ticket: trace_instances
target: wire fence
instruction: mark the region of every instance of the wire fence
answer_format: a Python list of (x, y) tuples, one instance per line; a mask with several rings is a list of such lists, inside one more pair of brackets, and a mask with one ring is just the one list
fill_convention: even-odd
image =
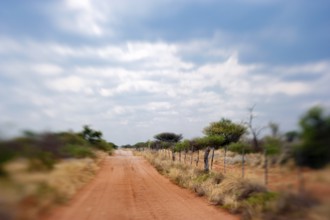
[[(295, 168), (289, 169), (287, 167), (273, 166), (268, 165), (268, 171), (265, 175), (264, 161), (256, 161), (256, 165), (251, 165), (251, 161), (245, 161), (244, 164), (244, 169), (243, 166), (242, 159), (242, 155), (236, 154), (231, 153), (233, 152), (228, 152), (228, 156), (224, 157), (224, 151), (216, 150), (214, 153), (213, 162), (211, 165), (212, 157), (212, 150), (210, 153), (208, 159), (210, 165), (210, 169), (214, 172), (220, 172), (233, 177), (250, 179), (259, 183), (264, 184), (268, 182), (267, 186), (271, 189), (280, 190), (298, 190), (301, 180)], [(187, 152), (175, 153), (175, 159), (174, 163), (181, 163), (202, 169), (204, 169), (204, 151), (199, 151), (193, 152), (189, 151)], [(169, 150), (160, 150), (158, 153), (168, 160), (173, 160), (173, 153)], [(262, 160), (262, 156), (258, 157), (253, 160)], [(250, 158), (246, 158), (246, 160), (252, 159)], [(267, 181), (266, 178), (266, 174), (267, 176)]]

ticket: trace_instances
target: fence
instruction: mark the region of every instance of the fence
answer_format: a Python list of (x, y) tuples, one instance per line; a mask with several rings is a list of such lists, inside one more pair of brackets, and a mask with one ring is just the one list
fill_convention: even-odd
[[(242, 167), (242, 155), (236, 154), (231, 152), (227, 152), (226, 159), (226, 164), (224, 161), (224, 150), (216, 150), (214, 153), (214, 157), (212, 166), (210, 165), (210, 169), (215, 172), (219, 172), (224, 173), (227, 175), (239, 178), (241, 177), (253, 180), (254, 181), (265, 184), (265, 176), (263, 156), (251, 155), (253, 156), (246, 155), (244, 166), (244, 170)], [(297, 174), (297, 169), (291, 169), (285, 168), (278, 166), (272, 166), (268, 165), (267, 185), (270, 189), (277, 190), (288, 190), (299, 189), (301, 180)], [(179, 153), (175, 153), (175, 163), (183, 163), (189, 165), (193, 167), (197, 167), (204, 170), (204, 151), (200, 151), (192, 152), (190, 151), (186, 153), (184, 152)], [(173, 158), (172, 152), (169, 150), (160, 150), (159, 154), (171, 161)], [(210, 163), (212, 154), (212, 151), (211, 151), (208, 158)]]

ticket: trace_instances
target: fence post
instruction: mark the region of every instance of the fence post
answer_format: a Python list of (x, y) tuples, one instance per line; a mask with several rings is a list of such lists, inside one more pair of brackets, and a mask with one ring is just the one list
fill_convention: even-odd
[(224, 158), (224, 173), (226, 173), (226, 156), (227, 148), (225, 145), (224, 149), (225, 147)]
[(197, 154), (196, 167), (198, 167), (199, 157), (199, 150), (197, 150)]
[(265, 162), (264, 166), (265, 176), (265, 181), (264, 179), (265, 183), (266, 187), (268, 184), (268, 160), (267, 153), (267, 149), (264, 149), (264, 160), (265, 160), (264, 164)]
[(185, 149), (184, 154), (184, 164), (186, 164), (186, 159), (187, 151)]
[(212, 150), (211, 163), (211, 171), (213, 167), (214, 155), (215, 148), (213, 146)]
[(242, 153), (242, 178), (244, 178), (245, 170), (245, 150), (243, 146)]

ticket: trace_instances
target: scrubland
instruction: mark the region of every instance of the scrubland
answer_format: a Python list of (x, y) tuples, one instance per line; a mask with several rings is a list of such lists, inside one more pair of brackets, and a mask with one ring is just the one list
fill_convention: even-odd
[(8, 176), (0, 178), (0, 219), (36, 219), (54, 205), (63, 203), (73, 196), (82, 186), (93, 178), (99, 168), (101, 162), (108, 153), (101, 151), (95, 151), (96, 158), (68, 159), (62, 160), (54, 165), (54, 168), (50, 171), (33, 171), (29, 170), (30, 162), (26, 159), (22, 158), (18, 158), (7, 163), (3, 166)]
[[(223, 208), (232, 213), (239, 214), (242, 219), (304, 219), (321, 220), (330, 218), (330, 204), (327, 198), (319, 198), (311, 192), (307, 190), (298, 193), (291, 188), (271, 187), (265, 185), (260, 177), (258, 173), (253, 174), (253, 168), (257, 169), (263, 165), (262, 156), (255, 154), (250, 155), (247, 159), (247, 172), (244, 179), (241, 175), (240, 169), (235, 169), (235, 165), (240, 161), (239, 155), (231, 152), (228, 153), (228, 159), (227, 172), (224, 173), (220, 164), (221, 158), (217, 158), (212, 171), (206, 172), (200, 166), (196, 166), (197, 158), (194, 157), (192, 165), (189, 158), (183, 159), (173, 162), (167, 154), (161, 151), (146, 151), (136, 153), (145, 157), (159, 172), (167, 177), (176, 184), (193, 192), (198, 196), (205, 196), (209, 203)], [(310, 180), (317, 178), (326, 183), (328, 178), (325, 174), (329, 172), (325, 171), (307, 176)], [(285, 172), (290, 172), (287, 170), (295, 169), (288, 167)], [(201, 157), (199, 163), (202, 164)]]
[(0, 219), (8, 220), (15, 219), (24, 219), (28, 220), (37, 219), (51, 207), (56, 204), (64, 203), (74, 195), (82, 186), (93, 178), (97, 171), (103, 158), (113, 152), (113, 144), (109, 143), (102, 139), (102, 132), (96, 131), (85, 125), (83, 131), (76, 133), (72, 132), (40, 133), (27, 132), (22, 136), (4, 140), (0, 140)]

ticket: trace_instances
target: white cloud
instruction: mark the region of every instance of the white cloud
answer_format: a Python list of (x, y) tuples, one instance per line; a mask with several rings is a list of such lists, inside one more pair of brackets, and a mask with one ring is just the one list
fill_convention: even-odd
[(83, 34), (89, 35), (100, 36), (104, 34), (104, 29), (103, 24), (106, 18), (104, 12), (98, 7), (97, 2), (89, 0), (63, 0), (62, 5), (58, 6), (58, 10), (63, 12), (61, 15), (56, 17), (59, 25), (67, 31), (76, 31)]
[(152, 103), (148, 103), (146, 106), (146, 109), (149, 109), (154, 111), (161, 110), (168, 110), (172, 108), (172, 105), (168, 102), (150, 102)]
[[(13, 90), (9, 84), (1, 89), (2, 99), (8, 101), (0, 107), (0, 113), (9, 119), (22, 118), (14, 114), (7, 107), (12, 100), (32, 106), (30, 110), (25, 110), (24, 117), (30, 117), (37, 108), (40, 119), (32, 119), (38, 121), (41, 127), (48, 127), (44, 124), (51, 123), (55, 127), (61, 128), (64, 126), (78, 128), (83, 124), (92, 124), (109, 129), (126, 131), (128, 127), (134, 129), (142, 128), (150, 130), (148, 134), (162, 129), (167, 130), (176, 129), (180, 132), (189, 131), (189, 135), (197, 134), (210, 122), (223, 117), (229, 117), (236, 121), (243, 120), (247, 113), (247, 107), (255, 103), (262, 103), (264, 110), (273, 103), (289, 102), (294, 99), (301, 107), (305, 103), (314, 103), (309, 100), (304, 100), (309, 96), (325, 96), (329, 91), (328, 86), (330, 61), (322, 61), (299, 66), (273, 66), (265, 64), (247, 64), (241, 63), (237, 52), (219, 55), (221, 59), (217, 61), (195, 63), (184, 59), (183, 49), (185, 45), (162, 42), (130, 42), (113, 46), (107, 44), (95, 47), (89, 46), (76, 47), (57, 43), (37, 42), (20, 42), (12, 41), (13, 47), (8, 47), (3, 53), (12, 55), (24, 53), (26, 58), (22, 60), (15, 59), (0, 63), (1, 75), (10, 79), (16, 83)], [(314, 77), (310, 82), (296, 77), (287, 81), (286, 76), (298, 76), (302, 73)], [(201, 48), (209, 48), (207, 54), (212, 54), (213, 49), (204, 42)], [(85, 64), (85, 60), (95, 59), (99, 62)], [(198, 53), (198, 44), (190, 53)], [(133, 140), (138, 140), (138, 136), (132, 131)], [(118, 137), (118, 141), (124, 142), (124, 135)], [(10, 94), (10, 98), (5, 99), (4, 94)], [(265, 111), (261, 117), (269, 117)], [(50, 121), (42, 122), (43, 118)], [(161, 121), (163, 127), (158, 127)], [(218, 49), (214, 49), (216, 55)], [(320, 98), (318, 102), (324, 100)]]
[(82, 78), (77, 76), (67, 76), (69, 77), (60, 78), (47, 81), (46, 84), (47, 85), (51, 88), (56, 90), (60, 92), (80, 92), (84, 90), (88, 85), (89, 83), (85, 82), (87, 81)]
[(57, 75), (62, 72), (62, 68), (60, 66), (48, 63), (39, 63), (41, 64), (36, 64), (32, 66), (32, 71), (33, 71), (42, 75)]

